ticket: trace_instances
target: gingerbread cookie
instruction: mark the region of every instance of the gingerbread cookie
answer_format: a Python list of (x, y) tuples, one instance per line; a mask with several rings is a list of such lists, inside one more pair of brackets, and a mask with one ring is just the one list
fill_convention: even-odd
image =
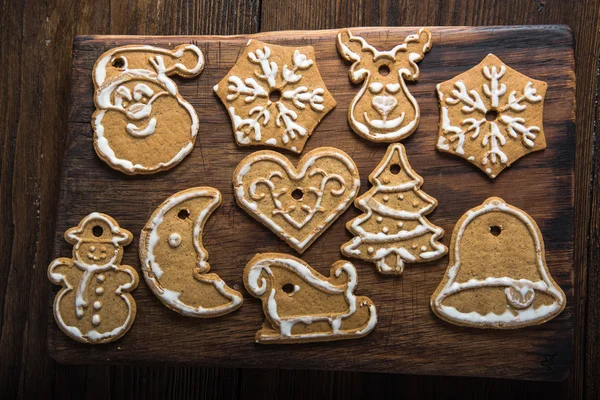
[(193, 149), (199, 127), (198, 118), (193, 106), (180, 95), (176, 83), (167, 76), (176, 75), (187, 78), (199, 75), (204, 67), (204, 58), (202, 52), (194, 45), (188, 44), (179, 46), (172, 50), (149, 46), (137, 45), (119, 47), (106, 52), (96, 61), (93, 71), (96, 110), (91, 118), (94, 131), (94, 146), (98, 156), (113, 168), (128, 174), (148, 174), (172, 168), (184, 159)]
[(244, 283), (248, 291), (255, 297), (261, 299), (266, 321), (256, 335), (256, 342), (261, 343), (291, 343), (314, 342), (359, 338), (371, 332), (377, 323), (376, 309), (372, 301), (367, 297), (353, 295), (357, 282), (357, 271), (352, 263), (339, 260), (331, 266), (329, 277), (323, 276), (297, 257), (279, 253), (263, 253), (255, 256), (246, 266), (244, 272)]
[(162, 203), (151, 216), (141, 233), (139, 254), (146, 282), (156, 296), (169, 308), (186, 316), (197, 317), (214, 317), (230, 313), (241, 306), (243, 299), (240, 293), (228, 287), (216, 273), (209, 273), (208, 253), (202, 244), (205, 221), (221, 203), (221, 195), (218, 190), (208, 187), (196, 187), (176, 193)]
[(431, 306), (434, 313), (442, 319), (453, 324), (481, 328), (511, 329), (544, 323), (561, 313), (566, 304), (565, 294), (552, 278), (546, 264), (542, 234), (534, 220), (528, 214), (496, 197), (487, 199), (483, 204), (470, 210), (461, 217), (454, 230), (451, 243), (450, 260), (445, 276), (431, 298)]
[(353, 62), (349, 72), (350, 81), (355, 84), (362, 83), (362, 87), (352, 101), (348, 113), (348, 120), (351, 127), (361, 137), (374, 142), (394, 142), (406, 138), (416, 130), (420, 119), (420, 110), (417, 102), (408, 89), (405, 81), (417, 81), (419, 77), (419, 68), (416, 63), (424, 58), (425, 53), (431, 49), (431, 33), (425, 28), (421, 28), (417, 33), (407, 36), (402, 43), (387, 51), (379, 51), (360, 36), (354, 36), (349, 29), (341, 29), (337, 36), (337, 45), (340, 55), (345, 59)]
[(496, 56), (489, 54), (480, 64), (450, 80), (437, 85), (437, 89), (441, 112), (437, 147), (439, 151), (458, 155), (484, 171), (490, 178), (494, 178), (514, 161), (531, 152), (546, 149), (546, 144), (543, 128), (543, 103), (547, 86), (545, 82), (532, 79), (507, 66)]
[(431, 261), (443, 257), (447, 252), (447, 248), (439, 242), (444, 233), (443, 229), (430, 223), (426, 217), (437, 205), (437, 200), (423, 192), (420, 188), (424, 181), (411, 167), (407, 159), (404, 146), (398, 143), (389, 146), (383, 159), (368, 178), (373, 187), (355, 201), (355, 206), (365, 212), (347, 223), (347, 229), (355, 235), (353, 239), (342, 246), (341, 250), (344, 255), (358, 258), (375, 263), (378, 271), (384, 274), (402, 274), (405, 263), (414, 263)]
[(48, 268), (48, 276), (51, 282), (62, 287), (55, 298), (53, 308), (54, 317), (60, 329), (68, 336), (80, 342), (94, 344), (111, 342), (117, 340), (129, 330), (136, 316), (136, 304), (130, 293), (138, 286), (138, 273), (130, 266), (120, 264), (123, 256), (123, 247), (131, 243), (133, 236), (130, 232), (120, 227), (114, 219), (107, 215), (99, 213), (91, 213), (81, 221), (77, 227), (71, 228), (65, 232), (65, 240), (73, 246), (72, 258), (58, 258), (51, 262)]
[(295, 168), (287, 158), (275, 152), (266, 150), (253, 153), (240, 162), (233, 175), (234, 192), (238, 204), (256, 219), (264, 224), (299, 253), (304, 252), (347, 208), (357, 195), (360, 185), (358, 170), (352, 159), (341, 150), (329, 147), (322, 147), (311, 151), (303, 157)]
[(263, 145), (290, 150), (296, 153), (301, 153), (307, 140), (321, 120), (335, 107), (336, 103), (323, 82), (317, 67), (313, 47), (289, 47), (273, 45), (254, 40), (249, 40), (245, 49), (227, 75), (213, 88), (225, 106), (231, 118), (235, 139), (239, 146)]

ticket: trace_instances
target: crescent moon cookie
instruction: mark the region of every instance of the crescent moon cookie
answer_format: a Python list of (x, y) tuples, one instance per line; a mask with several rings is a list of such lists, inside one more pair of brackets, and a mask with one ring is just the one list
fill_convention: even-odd
[(92, 125), (94, 132), (94, 147), (98, 156), (110, 166), (127, 174), (149, 174), (169, 169), (181, 162), (193, 149), (199, 127), (198, 117), (192, 105), (180, 95), (176, 83), (168, 77), (174, 75), (189, 78), (199, 75), (204, 67), (204, 55), (197, 46), (185, 44), (177, 47), (172, 50), (149, 46), (139, 45), (124, 46), (112, 49), (103, 54), (96, 62), (93, 69), (93, 79), (95, 90), (94, 98), (96, 109), (92, 118)]
[(136, 304), (130, 293), (138, 286), (138, 273), (130, 266), (120, 264), (123, 256), (123, 247), (131, 243), (133, 236), (130, 232), (120, 227), (114, 219), (107, 215), (99, 213), (91, 213), (80, 222), (78, 226), (67, 230), (64, 236), (67, 242), (73, 245), (72, 258), (58, 258), (51, 262), (48, 268), (48, 277), (52, 283), (63, 286), (55, 297), (53, 308), (54, 318), (59, 327), (66, 335), (80, 342), (94, 344), (106, 343), (114, 341), (125, 335), (132, 325), (136, 316)]
[(375, 263), (378, 271), (384, 274), (402, 274), (406, 263), (428, 262), (443, 257), (447, 252), (447, 248), (440, 241), (444, 233), (443, 229), (431, 223), (426, 217), (437, 205), (437, 200), (425, 193), (421, 188), (424, 180), (410, 167), (403, 144), (397, 143), (389, 146), (382, 160), (368, 178), (373, 187), (355, 201), (355, 206), (365, 212), (346, 224), (347, 229), (357, 236), (342, 246), (341, 251), (345, 256), (358, 258)]
[(208, 187), (195, 187), (176, 193), (163, 202), (154, 212), (141, 232), (139, 253), (145, 280), (155, 295), (162, 301), (165, 306), (185, 316), (205, 318), (220, 316), (232, 312), (241, 306), (243, 299), (240, 293), (228, 287), (216, 273), (209, 273), (208, 253), (202, 244), (205, 221), (221, 203), (221, 195), (218, 190)]
[(437, 85), (437, 89), (440, 108), (440, 118), (437, 149), (463, 158), (483, 171), (492, 179), (514, 162), (528, 153), (545, 149), (546, 143), (543, 128), (543, 105), (547, 87), (545, 82), (532, 79), (507, 66), (495, 55), (489, 54), (481, 63), (469, 70), (449, 80)]
[(249, 293), (261, 300), (266, 321), (256, 335), (256, 342), (265, 344), (274, 343), (294, 343), (317, 342), (359, 338), (367, 335), (373, 330), (377, 322), (376, 308), (369, 297), (353, 295), (357, 282), (357, 271), (352, 263), (341, 260), (331, 266), (329, 277), (323, 276), (302, 260), (289, 255), (278, 253), (263, 253), (255, 256), (244, 268), (244, 283)]
[(341, 150), (330, 147), (322, 147), (311, 151), (302, 157), (296, 169), (287, 158), (275, 152), (267, 150), (256, 152), (248, 156), (240, 162), (233, 175), (233, 185), (237, 203), (253, 217), (264, 224), (299, 253), (303, 253), (350, 205), (358, 193), (360, 182), (358, 170), (352, 159)]
[(353, 35), (349, 29), (341, 29), (337, 35), (337, 47), (340, 55), (345, 59), (352, 62), (349, 72), (350, 81), (356, 85), (362, 82), (362, 86), (352, 101), (348, 111), (348, 120), (351, 127), (359, 136), (374, 142), (396, 142), (409, 136), (417, 129), (420, 118), (419, 105), (408, 89), (405, 81), (418, 81), (420, 71), (417, 64), (432, 47), (431, 35), (428, 29), (422, 28), (417, 32), (407, 36), (402, 43), (387, 51), (380, 51), (371, 45), (362, 37)]
[(512, 329), (545, 323), (560, 314), (566, 305), (565, 294), (552, 278), (546, 264), (543, 238), (537, 224), (528, 214), (496, 197), (487, 199), (483, 204), (470, 210), (461, 217), (454, 230), (450, 250), (450, 261), (445, 276), (431, 298), (431, 308), (438, 317), (453, 324), (479, 328)]
[(224, 104), (230, 116), (236, 142), (240, 146), (260, 145), (281, 148), (300, 154), (308, 139), (321, 120), (335, 107), (336, 103), (326, 86), (317, 68), (313, 46), (288, 47), (269, 44), (250, 39), (230, 72), (214, 87), (214, 91)]

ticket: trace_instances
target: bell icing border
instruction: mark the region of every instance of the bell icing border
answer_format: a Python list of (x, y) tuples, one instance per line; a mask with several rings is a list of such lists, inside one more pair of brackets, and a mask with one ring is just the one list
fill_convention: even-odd
[[(535, 221), (529, 214), (507, 203), (503, 199), (496, 197), (490, 197), (483, 204), (466, 212), (458, 222), (455, 228), (458, 232), (452, 236), (450, 262), (442, 281), (432, 296), (430, 305), (434, 313), (443, 320), (455, 324), (466, 326), (483, 328), (510, 329), (539, 324), (546, 322), (560, 314), (566, 306), (566, 297), (563, 291), (552, 278), (546, 265), (543, 238)], [(484, 280), (471, 279), (467, 282), (459, 283), (455, 281), (461, 263), (459, 248), (463, 234), (468, 225), (477, 217), (491, 212), (503, 212), (514, 216), (524, 223), (534, 241), (536, 252), (536, 267), (542, 280), (534, 282), (527, 279), (515, 279), (508, 277), (497, 278), (489, 277)], [(508, 309), (501, 315), (491, 312), (485, 315), (476, 312), (464, 313), (451, 306), (446, 306), (441, 303), (451, 295), (465, 290), (483, 287), (506, 287), (505, 292), (508, 298), (510, 287), (520, 292), (539, 291), (549, 295), (556, 301), (550, 305), (542, 305), (536, 309), (532, 308), (533, 298), (529, 302), (523, 303), (516, 301), (512, 304), (512, 312)]]

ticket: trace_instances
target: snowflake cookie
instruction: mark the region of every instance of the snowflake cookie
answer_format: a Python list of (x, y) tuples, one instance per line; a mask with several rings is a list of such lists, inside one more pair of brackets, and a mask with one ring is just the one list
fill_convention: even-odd
[(495, 55), (489, 54), (481, 63), (468, 71), (436, 86), (441, 110), (437, 148), (439, 151), (455, 154), (467, 160), (485, 172), (492, 179), (519, 158), (531, 152), (545, 149), (546, 145), (542, 122), (543, 118), (543, 102), (547, 86), (545, 82), (532, 79), (508, 67)]
[(273, 45), (250, 39), (245, 50), (229, 73), (213, 88), (225, 106), (230, 116), (237, 144), (241, 146), (263, 145), (281, 148), (301, 153), (309, 137), (320, 121), (335, 107), (336, 103), (326, 87), (316, 66), (313, 46), (289, 47)]
[(440, 241), (444, 233), (443, 229), (432, 224), (426, 217), (437, 205), (437, 200), (421, 190), (423, 179), (413, 170), (408, 162), (403, 144), (397, 143), (389, 146), (383, 159), (368, 178), (373, 186), (370, 190), (355, 200), (355, 207), (365, 212), (359, 216), (348, 222), (346, 226), (349, 231), (356, 235), (353, 239), (342, 246), (341, 251), (345, 256), (359, 258), (376, 264), (377, 270), (384, 274), (402, 274), (406, 263), (415, 263), (431, 261), (443, 257), (447, 252), (447, 248)]
[(377, 322), (376, 308), (370, 298), (353, 294), (357, 284), (357, 270), (352, 263), (342, 260), (336, 262), (331, 266), (329, 277), (322, 275), (302, 260), (287, 254), (275, 253), (256, 254), (244, 269), (244, 284), (249, 293), (262, 301), (262, 306), (266, 321), (256, 335), (256, 342), (265, 344), (272, 343), (294, 343), (317, 342), (359, 338), (369, 334), (374, 328)]
[(337, 45), (340, 55), (345, 59), (353, 62), (349, 71), (350, 80), (356, 84), (362, 83), (362, 87), (353, 99), (348, 112), (348, 120), (351, 127), (361, 137), (374, 142), (393, 142), (401, 140), (409, 136), (417, 129), (420, 118), (419, 105), (408, 89), (405, 81), (418, 81), (420, 69), (417, 64), (431, 48), (431, 35), (428, 29), (422, 28), (417, 32), (407, 36), (404, 41), (387, 51), (380, 51), (371, 45), (362, 37), (353, 35), (349, 29), (342, 29), (337, 35)]

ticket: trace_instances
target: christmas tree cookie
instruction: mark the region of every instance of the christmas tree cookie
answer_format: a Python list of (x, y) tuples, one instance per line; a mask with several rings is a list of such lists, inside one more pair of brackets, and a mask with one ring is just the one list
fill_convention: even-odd
[(437, 150), (462, 157), (486, 173), (492, 179), (518, 159), (531, 152), (546, 149), (546, 144), (543, 128), (543, 104), (547, 86), (545, 82), (532, 79), (507, 66), (496, 56), (489, 54), (480, 64), (450, 80), (437, 85), (437, 89), (440, 106), (440, 117)]
[(443, 279), (431, 298), (431, 308), (438, 317), (453, 324), (481, 328), (510, 329), (545, 323), (560, 314), (566, 305), (565, 294), (552, 278), (546, 264), (543, 237), (535, 221), (527, 213), (497, 197), (491, 197), (481, 205), (466, 212), (457, 223), (452, 235), (449, 265)]
[(344, 255), (362, 259), (376, 264), (378, 271), (384, 274), (402, 274), (405, 263), (415, 263), (435, 260), (445, 255), (448, 248), (439, 242), (444, 233), (443, 229), (430, 223), (426, 217), (437, 205), (437, 200), (428, 195), (420, 189), (423, 179), (413, 171), (406, 157), (404, 146), (398, 143), (389, 146), (383, 159), (368, 178), (373, 186), (370, 190), (355, 200), (355, 206), (365, 212), (347, 223), (347, 229), (356, 236), (350, 241), (343, 245), (341, 250)]
[(51, 282), (62, 287), (55, 298), (53, 307), (54, 317), (60, 329), (71, 338), (84, 343), (106, 343), (114, 341), (123, 336), (130, 328), (136, 316), (136, 304), (130, 293), (138, 286), (138, 274), (132, 267), (120, 264), (123, 256), (123, 247), (132, 241), (133, 235), (128, 231), (120, 227), (114, 219), (107, 215), (99, 213), (92, 213), (83, 219), (78, 226), (66, 231), (65, 238), (73, 247), (73, 258), (57, 258), (48, 266), (48, 276)]

